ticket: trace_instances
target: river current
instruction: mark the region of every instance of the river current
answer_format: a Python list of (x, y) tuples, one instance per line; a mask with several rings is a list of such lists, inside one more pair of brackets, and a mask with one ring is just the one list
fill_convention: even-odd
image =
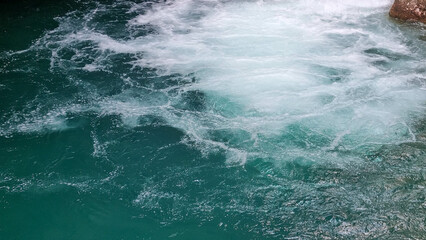
[(425, 237), (426, 195), (425, 167), (426, 153), (426, 29), (423, 24), (405, 23), (389, 18), (387, 13), (392, 1), (238, 0), (121, 1), (82, 1), (51, 3), (47, 1), (24, 13), (16, 9), (4, 13), (1, 28), (6, 35), (0, 37), (0, 128), (0, 239), (369, 239), (421, 239)]

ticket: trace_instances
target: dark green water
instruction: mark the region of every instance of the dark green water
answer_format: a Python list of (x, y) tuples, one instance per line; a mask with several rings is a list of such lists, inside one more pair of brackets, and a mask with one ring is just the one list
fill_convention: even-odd
[(426, 122), (425, 118), (426, 88), (426, 31), (424, 25), (400, 23), (387, 17), (388, 1), (373, 4), (365, 1), (343, 3), (306, 1), (116, 1), (8, 1), (0, 3), (0, 239), (422, 239), (426, 238)]

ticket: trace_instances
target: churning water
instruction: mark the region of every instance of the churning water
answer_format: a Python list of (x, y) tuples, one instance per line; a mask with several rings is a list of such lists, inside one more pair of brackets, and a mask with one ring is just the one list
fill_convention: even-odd
[(426, 31), (422, 24), (403, 24), (387, 17), (390, 0), (324, 1), (303, 0), (271, 1), (180, 0), (176, 1), (131, 1), (75, 3), (74, 10), (55, 18), (57, 27), (44, 33), (25, 50), (3, 50), (0, 56), (0, 114), (0, 191), (1, 219), (0, 236), (14, 237), (22, 223), (27, 229), (17, 238), (59, 239), (163, 239), (167, 237), (181, 239), (223, 239), (408, 238), (419, 239), (425, 236), (426, 195), (425, 176)]

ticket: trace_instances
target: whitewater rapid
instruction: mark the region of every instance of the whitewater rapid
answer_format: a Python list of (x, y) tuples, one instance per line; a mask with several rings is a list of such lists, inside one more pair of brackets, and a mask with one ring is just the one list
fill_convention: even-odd
[[(0, 38), (13, 50), (28, 43), (28, 49), (0, 51), (0, 239), (169, 239), (421, 239), (425, 237), (426, 103), (426, 28), (423, 24), (405, 23), (387, 17), (392, 0), (166, 0), (77, 1), (60, 2), (42, 1), (40, 11), (17, 8), (5, 15), (9, 22), (0, 25), (10, 39)], [(13, 42), (21, 36), (26, 38), (14, 46)], [(46, 29), (36, 37), (37, 29)]]
[[(185, 0), (154, 3), (127, 3), (129, 16), (124, 31), (128, 36), (115, 36), (95, 26), (96, 15), (106, 11), (101, 5), (87, 13), (80, 21), (74, 14), (58, 19), (60, 26), (38, 40), (28, 51), (36, 49), (51, 52), (50, 70), (63, 69), (90, 73), (107, 72), (116, 64), (112, 59), (120, 54), (129, 55), (123, 63), (135, 72), (150, 69), (153, 76), (166, 79), (162, 86), (154, 82), (138, 85), (138, 77), (124, 72), (120, 77), (127, 87), (114, 96), (95, 96), (85, 103), (73, 102), (47, 109), (48, 114), (34, 113), (10, 118), (6, 123), (8, 130), (2, 130), (3, 134), (19, 131), (38, 131), (42, 129), (59, 129), (67, 127), (66, 118), (69, 113), (92, 111), (108, 114), (119, 114), (126, 125), (133, 127), (144, 123), (145, 116), (155, 116), (186, 133), (185, 143), (199, 147), (203, 152), (226, 151), (230, 162), (245, 163), (248, 159), (269, 158), (282, 160), (307, 159), (311, 161), (341, 161), (341, 154), (363, 155), (384, 145), (416, 141), (415, 123), (424, 116), (426, 98), (424, 77), (425, 65), (424, 60), (425, 50), (422, 40), (410, 41), (387, 16), (386, 11), (392, 1), (250, 1)], [(93, 93), (99, 91), (87, 86), (86, 91)], [(75, 80), (75, 84), (86, 84), (84, 80)], [(74, 54), (70, 59), (68, 50)]]

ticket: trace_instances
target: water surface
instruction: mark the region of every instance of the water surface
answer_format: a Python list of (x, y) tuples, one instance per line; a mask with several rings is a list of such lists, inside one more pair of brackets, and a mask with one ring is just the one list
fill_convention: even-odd
[(426, 129), (425, 113), (426, 93), (426, 31), (424, 25), (404, 23), (389, 18), (387, 14), (391, 1), (316, 1), (304, 0), (270, 1), (183, 0), (177, 1), (79, 1), (64, 3), (41, 1), (22, 8), (3, 2), (0, 44), (0, 237), (6, 239), (316, 239), (420, 239), (425, 237), (426, 195), (425, 185)]

